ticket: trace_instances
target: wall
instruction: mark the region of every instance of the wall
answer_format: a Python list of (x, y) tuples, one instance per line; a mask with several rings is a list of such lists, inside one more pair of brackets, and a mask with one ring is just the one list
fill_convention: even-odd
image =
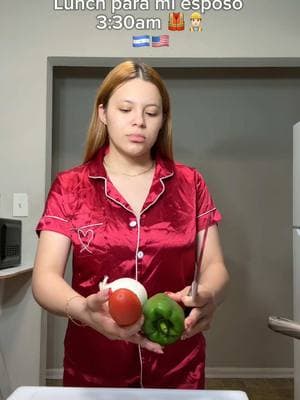
[[(11, 217), (12, 192), (26, 192), (29, 196), (29, 217), (23, 219), (23, 263), (32, 263), (36, 245), (34, 227), (43, 207), (46, 183), (47, 99), (47, 57), (71, 57), (71, 62), (78, 63), (78, 57), (85, 57), (84, 63), (103, 63), (103, 58), (108, 59), (114, 57), (126, 58), (130, 57), (151, 58), (154, 66), (158, 57), (164, 57), (166, 64), (186, 65), (195, 61), (198, 65), (243, 64), (297, 64), (299, 55), (299, 45), (298, 41), (300, 30), (298, 19), (300, 4), (297, 0), (286, 2), (278, 0), (249, 0), (240, 12), (210, 12), (204, 15), (206, 28), (201, 36), (194, 35), (187, 37), (188, 32), (170, 32), (170, 39), (173, 44), (168, 48), (132, 48), (130, 38), (139, 31), (100, 31), (95, 28), (97, 12), (53, 12), (52, 2), (41, 2), (37, 0), (0, 2), (0, 19), (1, 89), (0, 93), (1, 115), (0, 177), (1, 183), (0, 216)], [(19, 356), (27, 356), (28, 367), (36, 369), (35, 357), (29, 357), (25, 349)], [(30, 348), (39, 352), (39, 340), (32, 334)], [(154, 12), (144, 12), (143, 16), (154, 16)], [(28, 379), (28, 384), (34, 383), (36, 379)], [(17, 385), (22, 380), (16, 379), (13, 384)], [(154, 35), (161, 32), (146, 32)], [(165, 29), (160, 33), (169, 33)]]

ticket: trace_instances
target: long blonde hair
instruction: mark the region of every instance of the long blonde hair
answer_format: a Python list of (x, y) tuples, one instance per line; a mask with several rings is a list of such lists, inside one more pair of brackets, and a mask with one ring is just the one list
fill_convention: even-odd
[(129, 60), (121, 63), (112, 69), (103, 81), (98, 90), (87, 135), (84, 158), (84, 162), (91, 160), (102, 146), (108, 143), (108, 134), (106, 125), (102, 123), (98, 115), (98, 108), (101, 103), (105, 109), (111, 96), (116, 88), (120, 85), (132, 79), (138, 78), (153, 83), (158, 89), (162, 98), (163, 118), (163, 124), (161, 128), (156, 142), (151, 151), (153, 157), (157, 151), (164, 157), (173, 160), (172, 126), (171, 119), (169, 95), (164, 83), (157, 72), (151, 67), (143, 63), (139, 63)]

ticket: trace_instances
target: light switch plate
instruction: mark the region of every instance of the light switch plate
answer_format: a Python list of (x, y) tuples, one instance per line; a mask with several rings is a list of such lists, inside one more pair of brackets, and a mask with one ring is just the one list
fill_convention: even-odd
[(27, 193), (14, 193), (13, 196), (13, 216), (18, 217), (27, 217), (28, 215), (28, 197)]

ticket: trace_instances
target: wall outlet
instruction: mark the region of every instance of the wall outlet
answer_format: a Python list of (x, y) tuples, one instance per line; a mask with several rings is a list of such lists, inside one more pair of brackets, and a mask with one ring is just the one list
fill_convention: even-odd
[(13, 216), (18, 217), (27, 217), (28, 215), (28, 197), (27, 193), (14, 193), (13, 196)]

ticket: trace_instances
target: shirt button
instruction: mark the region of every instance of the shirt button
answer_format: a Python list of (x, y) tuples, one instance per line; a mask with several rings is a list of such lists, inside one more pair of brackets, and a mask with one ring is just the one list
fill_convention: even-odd
[(138, 259), (142, 259), (144, 255), (143, 251), (139, 251), (137, 254)]
[(138, 223), (134, 220), (132, 220), (131, 222), (130, 220), (129, 226), (131, 227), (135, 227), (137, 224)]

